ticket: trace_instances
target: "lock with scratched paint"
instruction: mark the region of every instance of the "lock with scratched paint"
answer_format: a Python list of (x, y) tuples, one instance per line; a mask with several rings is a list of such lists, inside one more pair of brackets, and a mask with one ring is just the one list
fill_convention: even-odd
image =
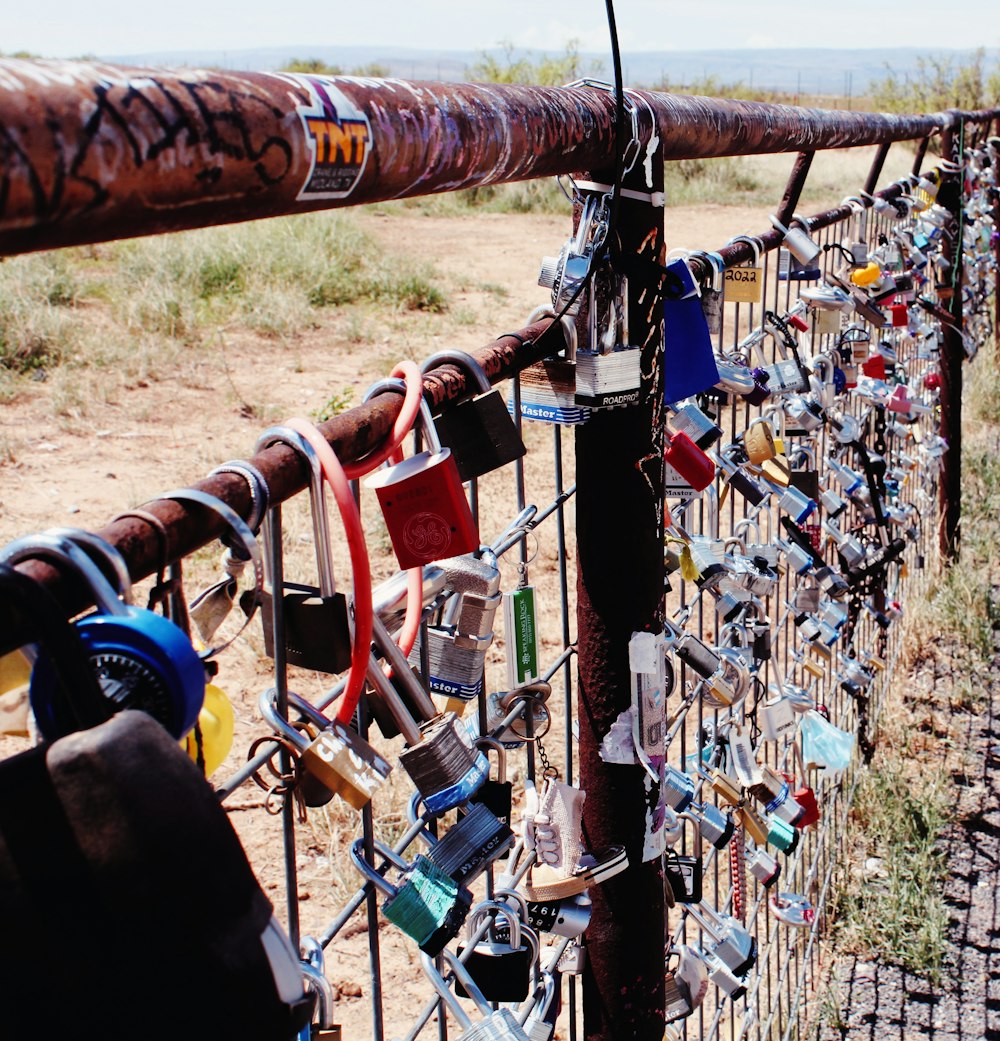
[[(665, 971), (665, 1023), (670, 1023), (691, 1016), (703, 1002), (708, 990), (708, 970), (703, 953), (688, 945), (677, 945), (669, 949)], [(672, 958), (678, 959), (676, 969), (669, 966)]]
[(355, 809), (361, 810), (385, 782), (391, 771), (391, 765), (355, 731), (335, 720), (329, 720), (304, 700), (289, 695), (289, 702), (304, 713), (316, 736), (311, 736), (291, 723), (278, 712), (276, 688), (269, 688), (260, 695), (258, 706), (262, 716), (277, 734), (297, 749), (300, 761), (296, 781), (306, 806), (317, 807), (328, 803), (333, 794), (337, 794)]
[[(590, 410), (577, 405), (575, 401), (576, 374), (577, 332), (573, 317), (567, 313), (557, 318), (565, 346), (563, 357), (555, 353), (525, 368), (513, 382), (507, 406), (511, 414), (519, 410), (521, 418), (561, 425), (581, 425), (590, 419)], [(529, 315), (528, 324), (533, 324), (543, 318), (556, 319), (557, 313), (550, 308), (539, 307)]]
[(374, 842), (375, 853), (399, 872), (398, 884), (393, 884), (367, 860), (364, 852), (365, 840), (359, 838), (352, 844), (350, 854), (356, 869), (386, 898), (380, 907), (384, 916), (416, 942), (421, 951), (432, 957), (437, 956), (456, 935), (467, 917), (471, 904), (471, 893), (422, 855), (418, 855), (410, 865), (379, 841)]
[(431, 447), (386, 468), (365, 480), (365, 486), (376, 492), (400, 568), (406, 570), (445, 558), (472, 552), (479, 547), (479, 534), (454, 460), (449, 449), (441, 447), (425, 400), (421, 402), (422, 431)]
[(447, 349), (436, 353), (426, 360), (420, 370), (425, 374), (432, 373), (435, 368), (443, 364), (452, 364), (463, 370), (476, 387), (477, 392), (435, 417), (436, 430), (441, 443), (450, 450), (462, 482), (474, 479), (508, 464), (525, 455), (526, 449), (499, 392), (493, 389), (483, 367), (470, 355), (457, 349)]

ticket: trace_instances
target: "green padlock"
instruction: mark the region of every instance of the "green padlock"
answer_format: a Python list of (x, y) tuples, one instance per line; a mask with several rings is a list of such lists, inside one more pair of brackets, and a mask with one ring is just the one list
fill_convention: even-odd
[(789, 824), (772, 814), (766, 818), (769, 828), (766, 842), (783, 853), (791, 854), (797, 846), (800, 834)]
[(457, 934), (471, 907), (471, 893), (421, 854), (409, 865), (393, 851), (381, 843), (374, 842), (375, 852), (402, 873), (399, 885), (392, 885), (364, 856), (364, 839), (357, 839), (351, 847), (351, 857), (358, 870), (387, 898), (381, 907), (385, 917), (417, 942), (420, 950), (435, 958)]

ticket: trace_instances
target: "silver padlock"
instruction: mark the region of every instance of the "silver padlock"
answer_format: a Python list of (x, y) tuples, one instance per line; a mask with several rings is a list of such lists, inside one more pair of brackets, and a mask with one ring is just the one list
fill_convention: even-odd
[[(445, 571), (447, 587), (454, 592), (441, 625), (427, 627), (428, 685), (431, 692), (465, 701), (475, 699), (482, 689), (485, 655), (494, 638), (494, 618), (502, 599), (500, 591), (500, 574), (494, 554), (484, 550), (481, 557), (466, 555), (439, 562), (439, 566)], [(422, 644), (418, 636), (408, 657), (410, 666), (420, 668)]]

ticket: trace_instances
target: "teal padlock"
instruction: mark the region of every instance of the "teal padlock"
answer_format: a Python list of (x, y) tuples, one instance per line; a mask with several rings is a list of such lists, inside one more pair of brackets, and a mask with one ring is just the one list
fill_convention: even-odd
[(435, 958), (457, 934), (469, 912), (472, 898), (470, 891), (437, 867), (426, 856), (418, 855), (410, 865), (382, 843), (374, 842), (375, 851), (402, 874), (398, 885), (391, 884), (364, 856), (364, 839), (357, 839), (351, 847), (351, 858), (358, 870), (386, 897), (381, 909), (386, 918), (417, 942), (420, 950)]
[(769, 829), (766, 842), (785, 854), (791, 854), (798, 845), (799, 834), (794, 827), (772, 813), (767, 818)]

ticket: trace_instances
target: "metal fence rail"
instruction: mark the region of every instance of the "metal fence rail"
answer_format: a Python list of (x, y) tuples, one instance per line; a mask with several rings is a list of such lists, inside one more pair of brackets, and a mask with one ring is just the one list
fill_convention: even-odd
[[(656, 1038), (683, 1031), (686, 1037), (787, 1041), (806, 1032), (821, 971), (824, 911), (853, 793), (899, 652), (898, 602), (920, 593), (922, 567), (957, 551), (961, 362), (992, 334), (996, 282), (996, 151), (986, 142), (996, 112), (891, 117), (629, 91), (627, 141), (615, 135), (613, 93), (587, 84), (561, 89), (441, 84), (282, 75), (121, 69), (100, 65), (0, 61), (0, 253), (7, 254), (556, 174), (576, 174), (576, 224), (616, 194), (609, 182), (616, 147), (629, 157), (618, 212), (616, 256), (629, 275), (621, 291), (639, 378), (630, 408), (594, 408), (574, 429), (575, 459), (567, 451), (565, 424), (551, 425), (551, 466), (511, 465), (505, 516), (478, 516), (481, 538), (507, 567), (537, 576), (536, 553), (555, 560), (545, 581), (559, 618), (540, 673), (552, 686), (549, 736), (534, 734), (534, 702), (514, 702), (502, 723), (488, 717), (487, 694), (507, 687), (503, 661), (487, 660), (483, 693), (466, 714), (480, 734), (506, 735), (519, 717), (525, 735), (508, 753), (511, 769), (541, 786), (551, 767), (587, 792), (582, 818), (585, 848), (624, 847), (629, 868), (591, 889), (585, 963), (555, 985), (567, 1002), (558, 1026), (572, 1038)], [(682, 396), (708, 412), (733, 460), (699, 496), (680, 489), (662, 463), (674, 418), (664, 378), (687, 362), (662, 302), (675, 294), (665, 270), (662, 163), (671, 159), (783, 151), (800, 153), (772, 228), (688, 256), (725, 380)], [(570, 356), (571, 322), (532, 316), (523, 328), (471, 353), (494, 385), (509, 380), (509, 406), (519, 428), (529, 423), (541, 360)], [(358, 874), (358, 890), (316, 939), (329, 950), (355, 915), (368, 917), (373, 1038), (449, 1033), (443, 1004), (429, 982), (422, 1009), (388, 1008), (380, 966), (379, 899)], [(633, 713), (631, 637), (664, 634), (675, 681), (667, 692), (661, 756), (615, 753), (608, 739)], [(762, 419), (809, 500), (834, 490), (846, 501), (827, 532), (798, 529), (779, 474), (757, 502), (736, 492), (744, 479), (761, 480), (736, 454)], [(766, 739), (765, 712), (778, 699), (825, 708), (829, 721), (856, 739), (850, 767), (796, 766), (788, 733)], [(839, 208), (804, 219), (794, 213), (815, 150), (878, 145), (867, 183)], [(909, 274), (918, 284), (891, 290), (899, 321), (881, 328), (877, 304), (865, 297), (849, 324), (799, 294), (870, 263), (881, 273)], [(787, 791), (769, 802), (751, 798), (732, 749), (741, 733), (751, 742), (758, 763), (814, 787), (822, 819), (801, 831), (774, 823)], [(701, 858), (705, 904), (754, 938), (753, 966), (736, 973), (711, 920), (665, 898), (664, 865), (676, 855)], [(384, 441), (401, 408), (390, 393), (333, 418), (320, 429), (343, 461), (361, 459)], [(223, 522), (184, 502), (158, 501), (147, 507), (170, 533), (171, 554), (179, 559), (223, 534)], [(131, 516), (100, 529), (138, 579), (157, 571), (162, 546), (147, 522)], [(277, 443), (253, 455), (274, 507), (306, 488), (309, 468), (292, 448)], [(747, 688), (727, 706), (725, 690), (680, 652), (682, 635), (745, 656), (720, 672)], [(299, 944), (295, 801), (285, 785), (282, 810), (288, 929)], [(424, 376), (424, 394), (434, 410), (446, 413), (474, 389), (459, 365), (444, 364)], [(772, 583), (762, 577), (758, 603), (736, 593), (759, 587), (745, 577), (720, 585), (708, 573), (716, 561), (731, 574), (748, 544), (781, 570)], [(712, 847), (711, 812), (695, 810), (695, 829), (675, 817), (678, 770), (689, 777), (693, 801), (732, 817), (734, 836)], [(913, 177), (876, 191), (889, 142), (918, 141)], [(247, 518), (253, 506), (247, 480), (230, 472), (197, 483)], [(800, 280), (785, 244), (794, 225), (820, 246), (817, 274)], [(86, 595), (41, 563), (23, 567), (54, 590), (69, 612), (86, 606)], [(394, 842), (397, 854), (413, 855), (446, 820), (426, 812)], [(279, 748), (269, 740), (231, 778), (212, 778), (222, 799), (237, 791)], [(747, 855), (770, 844), (782, 872), (776, 891), (747, 867)], [(734, 385), (771, 366), (772, 397), (753, 404)], [(359, 834), (374, 857), (380, 795), (359, 813)], [(735, 303), (728, 271), (749, 272), (760, 296)], [(942, 161), (918, 182), (929, 136), (942, 132)], [(778, 892), (806, 898), (810, 913), (794, 925)], [(586, 305), (575, 323), (581, 359), (593, 346)], [(776, 384), (799, 361), (807, 376), (799, 389), (780, 394)], [(571, 940), (557, 935), (542, 945), (542, 962), (553, 966)], [(534, 992), (516, 1011), (543, 1038)], [(429, 598), (422, 633), (443, 616), (445, 596)], [(727, 773), (741, 793), (732, 807), (713, 768)], [(502, 869), (494, 865), (475, 890), (493, 896)], [(337, 704), (343, 680), (315, 703), (321, 711)], [(849, 490), (843, 467), (862, 471), (863, 484)], [(866, 257), (852, 266), (844, 257), (859, 242)], [(794, 551), (796, 531), (816, 549)], [(801, 314), (810, 322), (800, 334), (788, 327)], [(830, 594), (838, 574), (851, 586)], [(287, 689), (279, 654), (276, 685)]]

